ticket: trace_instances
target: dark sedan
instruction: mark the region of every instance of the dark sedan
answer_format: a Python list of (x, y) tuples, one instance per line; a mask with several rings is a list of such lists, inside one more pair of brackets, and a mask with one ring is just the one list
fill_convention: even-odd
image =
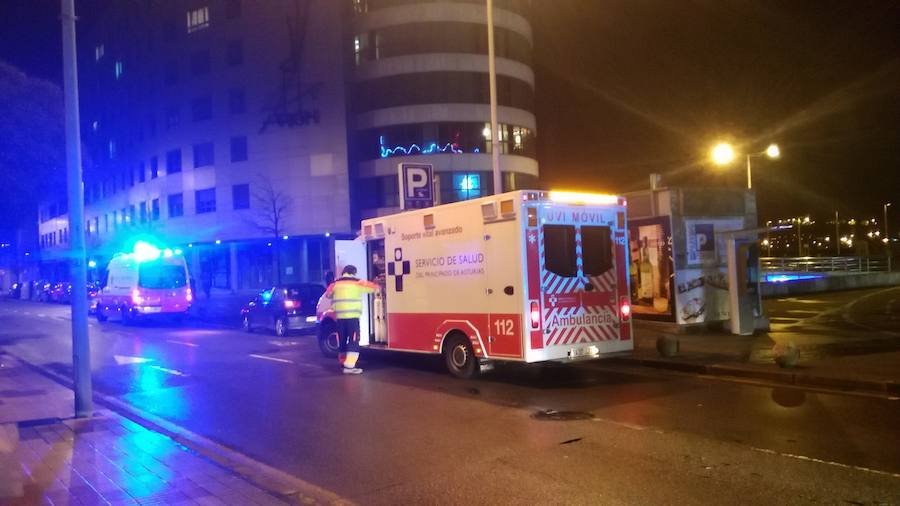
[(316, 324), (316, 303), (325, 290), (324, 286), (318, 284), (307, 283), (278, 286), (261, 292), (241, 310), (242, 322), (243, 329), (248, 332), (262, 328), (273, 331), (277, 336), (282, 337), (287, 335), (289, 331), (314, 328)]

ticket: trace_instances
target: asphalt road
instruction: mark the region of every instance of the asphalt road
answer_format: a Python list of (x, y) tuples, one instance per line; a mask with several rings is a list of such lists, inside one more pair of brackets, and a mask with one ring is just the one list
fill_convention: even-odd
[[(422, 355), (364, 354), (362, 376), (342, 376), (335, 362), (321, 357), (311, 336), (276, 337), (190, 323), (183, 327), (155, 323), (131, 327), (91, 321), (91, 341), (95, 388), (359, 503), (557, 503), (636, 504), (785, 503), (900, 504), (900, 399), (773, 387), (637, 369), (596, 362), (570, 366), (502, 367), (476, 381), (458, 381), (443, 372), (438, 361)], [(2, 299), (0, 303), (0, 346), (21, 357), (66, 374), (71, 368), (68, 307)], [(775, 313), (814, 306), (820, 312), (800, 320), (835, 311), (849, 300), (839, 299), (823, 303), (781, 302)]]

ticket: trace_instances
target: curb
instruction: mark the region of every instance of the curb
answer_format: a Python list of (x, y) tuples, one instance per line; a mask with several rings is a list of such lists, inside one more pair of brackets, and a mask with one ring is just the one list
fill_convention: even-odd
[(884, 394), (900, 394), (900, 383), (891, 380), (883, 381), (847, 378), (823, 376), (790, 370), (764, 369), (758, 369), (722, 364), (707, 364), (656, 358), (617, 357), (608, 359), (612, 362), (632, 366), (639, 366), (667, 370), (713, 376), (723, 376), (756, 379), (777, 383), (798, 386), (805, 386), (853, 391), (860, 391)]
[[(157, 416), (137, 408), (116, 398), (95, 391), (93, 393), (94, 400), (117, 414), (143, 426), (148, 429), (166, 436), (202, 457), (207, 459), (253, 484), (277, 498), (293, 504), (318, 504), (349, 505), (354, 503), (332, 492), (263, 463)], [(36, 372), (70, 389), (74, 386), (72, 380), (7, 351), (5, 352)]]

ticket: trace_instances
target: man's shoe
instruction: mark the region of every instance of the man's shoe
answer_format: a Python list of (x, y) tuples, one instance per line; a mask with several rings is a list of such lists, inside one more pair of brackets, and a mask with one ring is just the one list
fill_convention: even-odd
[(362, 373), (364, 369), (358, 368), (344, 368), (343, 371), (344, 374), (352, 374), (357, 375)]

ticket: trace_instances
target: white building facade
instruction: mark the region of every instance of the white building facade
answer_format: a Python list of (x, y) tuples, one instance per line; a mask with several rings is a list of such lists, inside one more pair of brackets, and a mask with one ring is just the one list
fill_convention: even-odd
[[(78, 45), (88, 256), (100, 264), (141, 237), (184, 250), (190, 257), (194, 277), (209, 277), (213, 286), (235, 290), (264, 287), (274, 282), (319, 282), (332, 267), (331, 240), (356, 234), (360, 218), (397, 210), (397, 164), (406, 161), (432, 163), (439, 174), (443, 202), (477, 197), (491, 192), (485, 8), (476, 1), (346, 0), (196, 0), (177, 2), (145, 0), (108, 3), (97, 12), (80, 13)], [(502, 159), (506, 189), (535, 186), (538, 170), (533, 147), (537, 125), (532, 110), (534, 79), (530, 66), (532, 38), (527, 16), (528, 1), (498, 0), (496, 14)], [(64, 277), (69, 228), (65, 201), (48, 198), (40, 213), (39, 228), (46, 277)]]

